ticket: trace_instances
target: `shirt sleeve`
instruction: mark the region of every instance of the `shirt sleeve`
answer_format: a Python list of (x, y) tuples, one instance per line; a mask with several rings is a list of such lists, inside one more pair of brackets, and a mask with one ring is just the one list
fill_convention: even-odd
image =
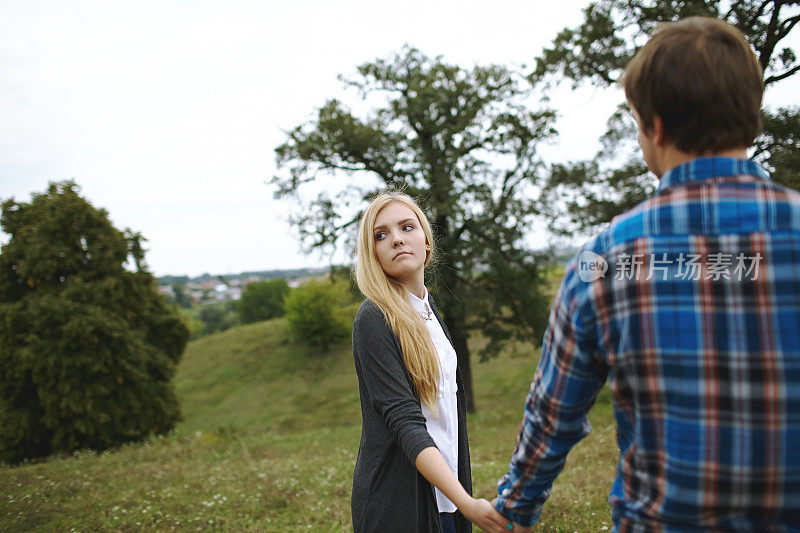
[(510, 461), (509, 470), (498, 482), (499, 497), (495, 500), (495, 507), (508, 518), (524, 526), (530, 526), (538, 520), (543, 505), (550, 493), (553, 482), (562, 469), (569, 450), (591, 431), (587, 415), (605, 381), (608, 370), (606, 364), (598, 355), (598, 343), (588, 291), (589, 284), (581, 281), (576, 275), (574, 259), (567, 267), (553, 306), (543, 341), (541, 356), (526, 400), (516, 446)]
[(354, 323), (353, 340), (355, 360), (363, 379), (372, 408), (378, 413), (395, 441), (413, 465), (418, 454), (427, 447), (436, 446), (426, 427), (426, 421), (422, 413), (419, 400), (413, 392), (403, 360), (399, 343), (378, 308), (370, 305), (359, 312)]

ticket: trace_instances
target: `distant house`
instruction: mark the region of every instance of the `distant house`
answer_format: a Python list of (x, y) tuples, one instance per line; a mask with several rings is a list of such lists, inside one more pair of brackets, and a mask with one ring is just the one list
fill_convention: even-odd
[(301, 285), (312, 280), (325, 279), (330, 278), (330, 272), (323, 272), (325, 273), (287, 280), (287, 284), (292, 288), (296, 288)]
[[(218, 302), (239, 300), (245, 287), (250, 283), (259, 282), (265, 279), (285, 279), (290, 287), (294, 288), (310, 280), (329, 277), (329, 271), (322, 269), (305, 268), (281, 271), (268, 271), (246, 274), (229, 274), (213, 276), (206, 274), (192, 280), (185, 281), (185, 278), (176, 281), (185, 285), (185, 294), (195, 303), (207, 304)], [(171, 284), (177, 282), (172, 278), (165, 278), (159, 288), (161, 293), (174, 298), (175, 294)]]
[(218, 283), (214, 285), (213, 289), (209, 294), (211, 299), (216, 302), (238, 300), (241, 298), (242, 290), (242, 286), (237, 286), (232, 283), (229, 285), (225, 283)]
[(171, 285), (159, 285), (158, 288), (158, 292), (168, 297), (169, 298), (175, 298), (175, 293)]

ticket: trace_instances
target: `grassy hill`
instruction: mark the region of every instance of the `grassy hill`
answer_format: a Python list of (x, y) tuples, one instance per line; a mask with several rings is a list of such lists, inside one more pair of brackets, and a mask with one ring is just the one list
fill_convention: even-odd
[[(0, 531), (111, 531), (220, 529), (234, 531), (351, 530), (349, 505), (350, 487), (360, 433), (360, 416), (357, 385), (349, 342), (336, 346), (325, 355), (289, 340), (282, 319), (235, 328), (191, 342), (175, 377), (185, 419), (171, 435), (101, 453), (87, 452), (14, 468), (0, 467)], [(524, 399), (536, 361), (536, 350), (520, 346), (516, 351), (522, 356), (503, 354), (487, 362), (473, 364), (478, 412), (468, 417), (475, 493), (490, 500), (496, 495), (495, 480), (505, 472), (514, 444)], [(614, 428), (608, 391), (603, 391), (591, 416), (596, 431), (575, 448), (544, 510), (541, 531), (596, 531), (612, 525), (606, 499), (615, 466)]]
[(320, 427), (358, 426), (360, 422), (357, 387), (349, 344), (334, 347), (328, 354), (320, 354), (317, 349), (289, 341), (283, 319), (238, 327), (193, 341), (187, 350), (174, 382), (183, 408), (184, 422), (178, 429), (179, 434), (228, 428), (258, 427), (267, 432), (282, 432), (314, 429)]

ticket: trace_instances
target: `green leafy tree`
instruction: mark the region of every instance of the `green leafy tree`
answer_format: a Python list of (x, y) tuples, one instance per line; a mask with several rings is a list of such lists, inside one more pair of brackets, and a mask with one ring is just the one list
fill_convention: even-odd
[[(764, 70), (766, 87), (800, 73), (795, 51), (784, 43), (800, 19), (800, 2), (781, 0), (634, 0), (596, 0), (584, 9), (584, 21), (576, 28), (565, 28), (539, 58), (531, 80), (547, 85), (567, 78), (576, 86), (584, 82), (600, 86), (611, 86), (619, 80), (625, 66), (659, 23), (699, 15), (723, 19), (737, 27), (751, 43)], [(608, 120), (608, 128), (601, 140), (602, 146), (596, 157), (588, 161), (576, 161), (554, 165), (543, 200), (551, 209), (554, 229), (564, 233), (593, 230), (652, 195), (658, 180), (648, 172), (639, 154), (636, 143), (636, 126), (625, 107), (621, 106)], [(750, 155), (765, 165), (777, 182), (800, 189), (800, 107), (763, 110), (764, 133), (757, 139)]]
[(312, 280), (290, 291), (285, 300), (286, 319), (290, 330), (296, 339), (313, 346), (321, 347), (323, 351), (327, 352), (331, 344), (347, 338), (350, 330), (348, 318), (344, 316), (344, 307), (349, 301), (346, 288), (343, 284), (339, 284), (323, 280)]
[(169, 431), (180, 418), (180, 409), (171, 381), (186, 344), (189, 331), (173, 309), (158, 292), (156, 280), (145, 268), (141, 234), (115, 230), (103, 209), (97, 209), (81, 197), (74, 182), (51, 183), (46, 193), (34, 194), (30, 204), (7, 199), (2, 205), (2, 228), (11, 238), (0, 250), (0, 457), (9, 462), (83, 448), (105, 449), (119, 443)]
[(185, 283), (174, 283), (172, 286), (174, 296), (174, 300), (177, 305), (182, 308), (190, 308), (192, 301), (191, 297), (186, 293), (186, 287)]
[[(548, 305), (542, 301), (541, 261), (524, 247), (525, 232), (536, 222), (536, 185), (540, 181), (542, 165), (536, 149), (538, 143), (552, 135), (553, 112), (528, 110), (532, 87), (519, 73), (499, 65), (479, 66), (467, 69), (428, 57), (411, 47), (391, 57), (360, 65), (356, 78), (345, 81), (365, 102), (375, 103), (373, 110), (356, 113), (339, 100), (328, 100), (313, 121), (290, 130), (287, 142), (276, 149), (277, 161), (283, 172), (271, 181), (277, 187), (276, 198), (295, 197), (300, 206), (293, 220), (308, 248), (327, 249), (353, 243), (358, 219), (368, 200), (380, 189), (400, 189), (419, 200), (433, 226), (439, 258), (429, 285), (453, 339), (464, 380), (468, 409), (475, 410), (468, 342), (469, 331), (477, 329), (491, 340), (484, 355), (496, 353), (502, 343), (518, 335), (538, 343), (544, 326), (539, 309)], [(520, 296), (526, 305), (515, 305)], [(503, 272), (515, 275), (503, 280)]]
[(203, 325), (201, 334), (209, 334), (224, 331), (238, 325), (239, 323), (235, 302), (218, 302), (202, 304), (198, 316)]
[(267, 320), (285, 315), (284, 300), (289, 291), (289, 286), (283, 278), (249, 283), (245, 287), (237, 306), (237, 311), (240, 321), (245, 324), (263, 320)]

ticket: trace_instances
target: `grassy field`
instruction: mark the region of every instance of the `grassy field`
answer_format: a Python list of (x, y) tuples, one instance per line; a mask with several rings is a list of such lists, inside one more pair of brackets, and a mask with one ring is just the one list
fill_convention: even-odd
[[(341, 344), (325, 355), (290, 341), (282, 319), (238, 327), (191, 342), (175, 378), (185, 420), (168, 436), (98, 454), (86, 452), (13, 468), (0, 467), (0, 531), (79, 531), (198, 530), (215, 528), (230, 531), (351, 531), (349, 501), (352, 474), (360, 433), (360, 416), (357, 384), (349, 344)], [(496, 495), (495, 480), (504, 473), (514, 444), (524, 398), (536, 363), (536, 350), (521, 348), (522, 357), (503, 354), (485, 363), (473, 362), (477, 409), (468, 419), (475, 493), (490, 500)], [(610, 513), (606, 498), (615, 469), (616, 449), (610, 395), (604, 390), (590, 416), (595, 431), (573, 450), (542, 515), (539, 531), (598, 531), (611, 528)]]

